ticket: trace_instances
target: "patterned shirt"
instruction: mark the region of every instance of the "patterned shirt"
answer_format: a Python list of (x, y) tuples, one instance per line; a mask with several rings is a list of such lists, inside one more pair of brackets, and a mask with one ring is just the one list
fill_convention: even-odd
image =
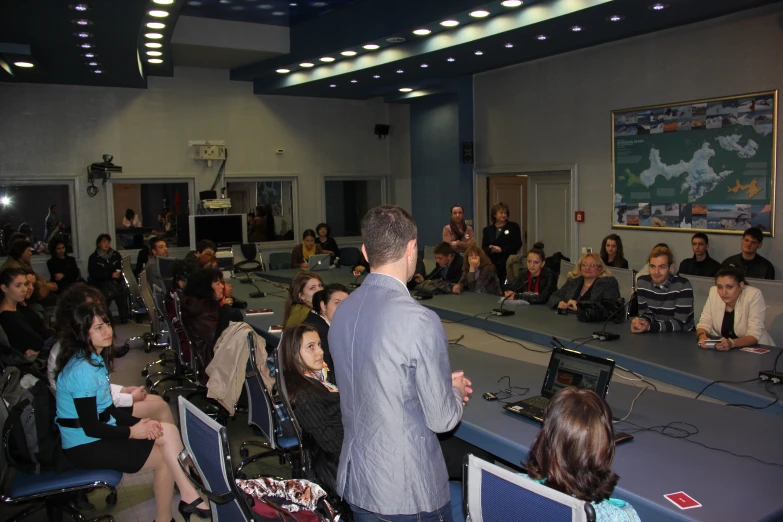
[(694, 327), (693, 290), (690, 282), (683, 277), (671, 273), (665, 282), (659, 285), (654, 284), (650, 275), (642, 275), (637, 280), (638, 315), (650, 323), (650, 332), (691, 331)]

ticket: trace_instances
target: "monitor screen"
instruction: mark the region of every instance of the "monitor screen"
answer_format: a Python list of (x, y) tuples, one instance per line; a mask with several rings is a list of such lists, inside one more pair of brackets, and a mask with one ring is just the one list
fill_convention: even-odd
[(555, 350), (552, 354), (545, 383), (542, 390), (542, 394), (550, 397), (563, 388), (570, 386), (574, 386), (578, 388), (592, 390), (600, 396), (604, 397), (614, 369), (614, 361), (610, 359), (599, 358), (578, 352), (562, 350)]
[(217, 214), (213, 215), (202, 215), (190, 216), (191, 222), (191, 247), (195, 247), (198, 242), (203, 239), (208, 239), (214, 242), (219, 246), (230, 246), (230, 245), (247, 243), (246, 215), (242, 214)]

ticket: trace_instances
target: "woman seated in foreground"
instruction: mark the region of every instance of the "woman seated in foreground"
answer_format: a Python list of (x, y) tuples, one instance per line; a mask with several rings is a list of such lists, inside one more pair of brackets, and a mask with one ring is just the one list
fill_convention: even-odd
[(715, 286), (711, 287), (697, 326), (698, 345), (702, 348), (709, 348), (705, 341), (717, 338), (716, 349), (723, 351), (750, 346), (758, 344), (776, 346), (774, 341), (765, 328), (766, 303), (760, 290), (747, 284), (742, 273), (737, 268), (727, 267), (719, 270), (715, 279)]
[(60, 426), (63, 450), (70, 463), (79, 469), (113, 469), (127, 474), (152, 469), (156, 470), (153, 485), (156, 502), (156, 521), (171, 521), (171, 504), (175, 482), (182, 497), (178, 510), (187, 522), (193, 513), (202, 518), (209, 517), (209, 510), (179, 465), (177, 458), (183, 447), (177, 427), (172, 424), (155, 421), (148, 418), (139, 419), (115, 407), (112, 402), (108, 375), (113, 368), (113, 330), (106, 309), (94, 302), (81, 305), (72, 314), (67, 334), (61, 339), (62, 348), (58, 361), (57, 391), (56, 395), (57, 421)]
[(624, 501), (610, 497), (619, 479), (611, 469), (615, 451), (614, 435), (611, 410), (604, 400), (590, 390), (568, 387), (555, 394), (545, 411), (543, 426), (531, 447), (528, 459), (525, 465), (528, 471), (528, 478), (573, 497), (591, 503), (596, 513), (596, 522), (639, 522), (639, 518), (633, 507)]
[(573, 270), (569, 272), (567, 281), (550, 298), (547, 304), (551, 309), (565, 309), (576, 311), (578, 303), (585, 302), (600, 303), (602, 299), (620, 298), (619, 284), (606, 267), (598, 254), (593, 252), (585, 254), (581, 257)]
[(22, 311), (29, 288), (26, 275), (26, 270), (19, 268), (8, 268), (0, 272), (0, 324), (6, 335), (11, 348), (23, 355), (30, 362), (34, 361), (43, 351), (43, 355), (48, 355), (47, 340), (51, 337), (51, 333), (43, 324), (42, 320), (29, 310)]
[(284, 326), (290, 326), (302, 323), (313, 308), (313, 295), (317, 292), (323, 289), (323, 281), (317, 273), (305, 270), (296, 274), (291, 283), (288, 292), (289, 294), (284, 307)]
[(523, 300), (531, 304), (545, 304), (556, 290), (557, 280), (557, 275), (548, 269), (545, 261), (546, 257), (543, 249), (544, 243), (536, 243), (526, 256), (526, 270), (521, 270), (519, 274), (508, 286), (503, 296), (508, 299)]
[(496, 270), (489, 258), (482, 249), (474, 245), (467, 248), (465, 255), (466, 262), (463, 265), (463, 271), (462, 276), (458, 283), (453, 287), (452, 292), (458, 294), (464, 291), (479, 293), (485, 293), (493, 295), (502, 295), (501, 291), (500, 284)]

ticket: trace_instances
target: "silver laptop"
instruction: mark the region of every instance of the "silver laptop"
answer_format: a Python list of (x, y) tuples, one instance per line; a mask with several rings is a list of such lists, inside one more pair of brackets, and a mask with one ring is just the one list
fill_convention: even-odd
[(330, 265), (330, 254), (321, 254), (319, 255), (311, 255), (308, 260), (308, 269), (312, 271), (317, 271), (328, 270)]

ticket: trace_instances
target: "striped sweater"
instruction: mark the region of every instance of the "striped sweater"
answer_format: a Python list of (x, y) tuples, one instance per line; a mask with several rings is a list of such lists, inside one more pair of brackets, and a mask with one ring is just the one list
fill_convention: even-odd
[(694, 327), (693, 292), (691, 283), (683, 277), (671, 273), (667, 279), (662, 285), (655, 285), (650, 275), (640, 276), (637, 281), (638, 315), (650, 323), (650, 332), (691, 331)]

